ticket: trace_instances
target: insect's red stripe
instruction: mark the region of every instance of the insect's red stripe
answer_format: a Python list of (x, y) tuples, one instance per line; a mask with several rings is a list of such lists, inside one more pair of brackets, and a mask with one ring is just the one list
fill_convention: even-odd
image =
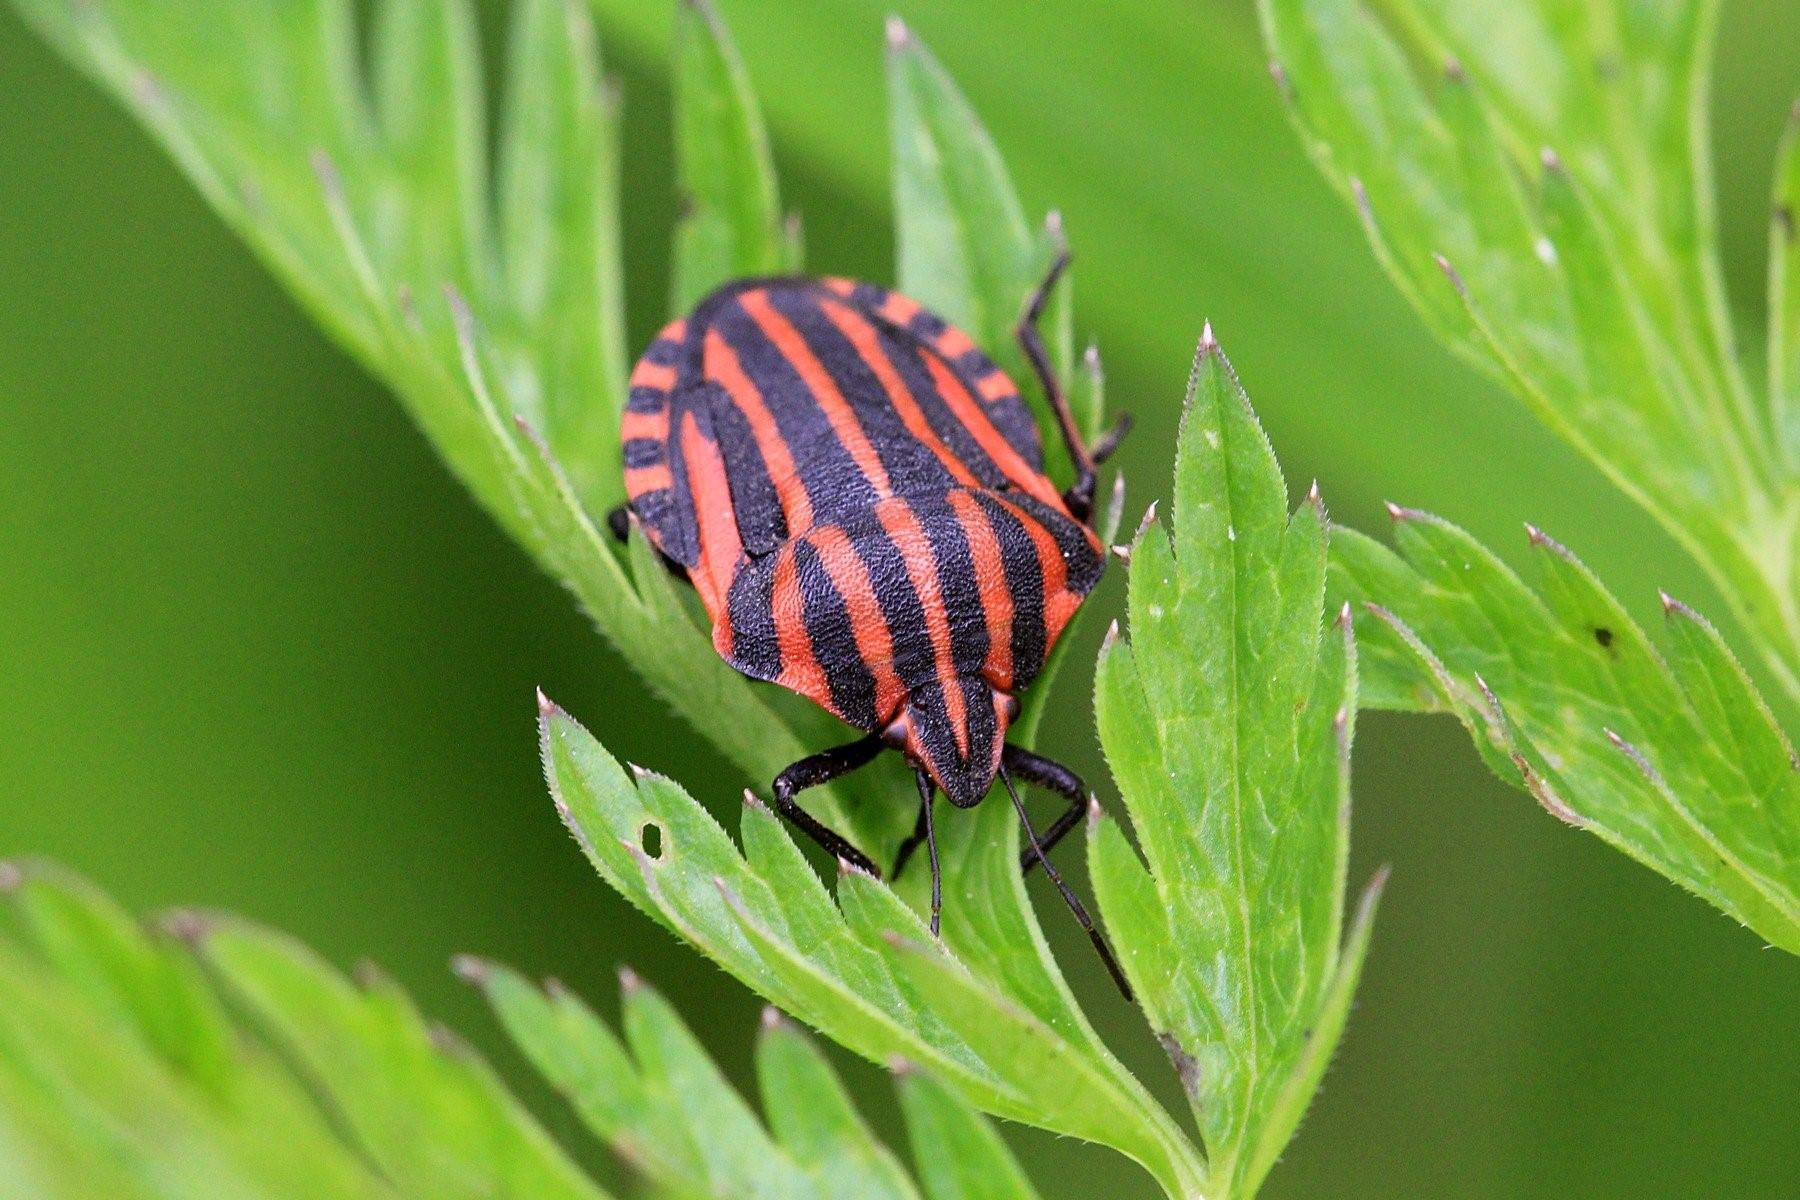
[(673, 482), (670, 467), (664, 462), (640, 468), (630, 468), (625, 471), (625, 484), (628, 495), (634, 497), (658, 489), (671, 487)]
[(686, 411), (681, 414), (679, 440), (699, 529), (700, 556), (698, 563), (689, 573), (714, 624), (730, 625), (725, 613), (728, 588), (742, 554), (742, 547), (732, 509), (729, 484), (720, 450), (712, 439), (702, 435), (695, 412)]
[(795, 692), (810, 697), (838, 715), (827, 676), (816, 655), (808, 629), (803, 618), (805, 602), (800, 583), (796, 542), (789, 542), (778, 551), (774, 572), (771, 605), (783, 668), (777, 682)]
[(941, 334), (931, 340), (934, 347), (950, 361), (956, 362), (967, 352), (977, 348), (972, 340), (960, 329), (953, 325), (948, 325)]
[(905, 498), (895, 497), (876, 506), (875, 512), (898, 552), (923, 610), (934, 657), (937, 681), (942, 685), (948, 717), (961, 753), (967, 755), (967, 714), (964, 696), (958, 683), (951, 634), (933, 547)]
[(1018, 519), (1030, 537), (1036, 549), (1041, 573), (1045, 634), (1044, 652), (1046, 659), (1061, 631), (1065, 627), (1085, 597), (1067, 588), (1068, 576), (1067, 563), (1054, 537), (1042, 522), (1021, 507), (1000, 496), (1000, 503)]
[(706, 375), (721, 385), (748, 423), (782, 508), (788, 530), (796, 534), (810, 528), (813, 518), (811, 500), (803, 486), (789, 446), (757, 385), (744, 371), (738, 353), (715, 328), (705, 334), (704, 357)]
[(995, 369), (980, 379), (977, 385), (978, 390), (984, 401), (991, 403), (1016, 394), (1016, 388), (1004, 372)]
[(901, 328), (906, 328), (921, 309), (916, 302), (898, 292), (889, 292), (879, 311), (881, 316), (891, 323)]
[(989, 637), (989, 647), (986, 671), (990, 682), (1000, 688), (1010, 690), (1013, 682), (1012, 630), (1014, 606), (999, 542), (988, 516), (972, 496), (962, 490), (949, 493), (948, 501), (967, 538)]
[(842, 332), (877, 379), (908, 430), (938, 458), (958, 482), (969, 487), (981, 487), (980, 483), (966, 465), (939, 438), (880, 344), (880, 333), (862, 314), (848, 305), (827, 301), (820, 305), (827, 318)]
[(841, 392), (836, 382), (792, 324), (770, 304), (766, 291), (749, 291), (738, 296), (740, 305), (798, 374), (829, 423), (838, 440), (878, 496), (891, 495), (892, 489), (887, 473), (853, 409)]
[(890, 718), (899, 708), (907, 690), (895, 670), (893, 642), (870, 575), (846, 534), (838, 526), (822, 526), (807, 535), (838, 594), (842, 597), (861, 659), (875, 682), (875, 710), (883, 720)]
[(1062, 507), (1061, 499), (1047, 477), (1030, 466), (995, 426), (985, 410), (938, 355), (924, 352), (922, 358), (941, 396), (1008, 480), (1021, 489), (1058, 509)]

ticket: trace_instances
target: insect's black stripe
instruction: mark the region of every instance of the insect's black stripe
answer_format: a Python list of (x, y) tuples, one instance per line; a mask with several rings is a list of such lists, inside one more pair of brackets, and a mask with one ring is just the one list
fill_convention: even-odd
[(1067, 565), (1066, 587), (1076, 594), (1086, 596), (1098, 582), (1104, 568), (1104, 563), (1089, 540), (1085, 529), (1065, 514), (1049, 507), (1034, 497), (1023, 494), (1012, 494), (1007, 497), (1034, 518), (1050, 533)]
[(940, 495), (956, 482), (935, 454), (914, 436), (887, 397), (884, 388), (846, 336), (820, 308), (820, 295), (790, 290), (771, 294), (772, 306), (788, 319), (829, 375), (855, 415), (888, 476), (891, 490), (898, 495)]
[(756, 679), (770, 681), (777, 679), (782, 671), (783, 663), (773, 609), (774, 563), (772, 556), (737, 573), (728, 592), (727, 615), (731, 629), (731, 661), (738, 670)]
[(635, 469), (651, 467), (661, 463), (664, 459), (665, 445), (662, 439), (638, 437), (626, 440), (622, 446), (622, 456), (623, 464), (626, 469)]
[(869, 509), (880, 497), (845, 447), (796, 368), (774, 344), (734, 295), (712, 312), (714, 327), (738, 355), (746, 375), (759, 385), (780, 433), (793, 457), (800, 483), (810, 502), (817, 522), (827, 520), (829, 513)]
[[(662, 552), (686, 566), (693, 567), (699, 562), (700, 544), (698, 524), (699, 518), (685, 454), (681, 442), (685, 425), (691, 418), (701, 436), (711, 439), (710, 419), (704, 408), (690, 403), (691, 388), (684, 384), (671, 397), (668, 436), (664, 444), (672, 481), (669, 490), (669, 501), (660, 520), (656, 521)], [(640, 505), (637, 510), (641, 519), (649, 523), (653, 520)]]
[(882, 349), (933, 430), (948, 449), (987, 487), (997, 490), (1011, 486), (1007, 476), (982, 447), (971, 430), (958, 417), (938, 390), (920, 357), (921, 353), (932, 352), (871, 313)]
[(943, 499), (909, 501), (912, 512), (930, 545), (951, 635), (951, 655), (959, 676), (978, 675), (987, 660), (990, 647), (987, 615), (968, 537), (957, 514)]
[(754, 558), (771, 552), (789, 537), (787, 518), (767, 464), (746, 417), (723, 388), (709, 382), (705, 385), (720, 449), (725, 462), (739, 536), (747, 555)]
[(928, 310), (921, 309), (909, 322), (909, 332), (923, 341), (931, 343), (943, 335), (947, 327), (943, 319)]
[[(1046, 641), (1044, 582), (1035, 544), (1030, 534), (1014, 513), (991, 496), (977, 493), (975, 499), (987, 516), (1000, 547), (1006, 575), (1006, 586), (1013, 603), (1011, 642), (1014, 688), (1024, 688), (1043, 667)], [(1016, 499), (1018, 494), (1014, 492), (1008, 499)]]
[(641, 357), (641, 361), (647, 362), (660, 366), (679, 367), (684, 356), (684, 341), (668, 337), (658, 337), (651, 344)]
[(874, 730), (880, 719), (875, 702), (875, 680), (861, 657), (846, 605), (812, 543), (802, 539), (795, 543), (794, 554), (803, 601), (803, 622), (815, 656), (825, 673), (834, 705), (844, 720), (859, 728)]
[(867, 571), (889, 635), (896, 674), (908, 692), (916, 692), (937, 680), (936, 653), (921, 600), (913, 585), (904, 558), (876, 516), (866, 510), (854, 529), (847, 529), (853, 546)]
[(669, 393), (665, 389), (640, 385), (629, 388), (626, 411), (646, 415), (652, 415), (663, 410), (668, 403)]

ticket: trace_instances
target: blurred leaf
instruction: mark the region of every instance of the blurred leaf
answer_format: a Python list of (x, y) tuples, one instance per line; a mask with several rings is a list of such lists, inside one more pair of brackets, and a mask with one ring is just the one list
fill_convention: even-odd
[(771, 275), (789, 267), (774, 171), (761, 117), (744, 68), (724, 26), (708, 0), (678, 0), (675, 46), (675, 133), (680, 214), (676, 230), (672, 311), (684, 315), (715, 286), (735, 278)]
[[(0, 1181), (5, 1195), (23, 1200), (154, 1197), (158, 1200), (374, 1200), (514, 1196), (603, 1198), (479, 1063), (432, 1032), (389, 984), (361, 993), (285, 939), (244, 925), (179, 915), (170, 921), (224, 977), (222, 989), (180, 939), (144, 931), (89, 885), (48, 867), (4, 865), (7, 899), (0, 912)], [(275, 1047), (238, 1015), (246, 998), (277, 1034)]]
[(1356, 702), (1355, 644), (1343, 619), (1321, 637), (1327, 538), (1323, 508), (1315, 492), (1290, 516), (1280, 468), (1236, 378), (1208, 329), (1200, 344), (1178, 443), (1172, 522), (1146, 521), (1130, 549), (1129, 642), (1110, 636), (1097, 672), (1096, 703), (1101, 739), (1132, 820), (1144, 861), (1096, 808), (1090, 844), (1091, 871), (1107, 924), (1147, 1016), (1178, 1069), (1209, 1153), (1213, 1196), (1252, 1196), (1298, 1123), (1333, 1049), (1360, 964), (1379, 883), (1372, 885), (1345, 953), (1342, 932), (1349, 807), (1349, 757)]
[[(594, 519), (623, 497), (618, 431), (625, 368), (619, 276), (617, 106), (602, 86), (592, 18), (580, 0), (523, 0), (514, 13), (498, 153), (498, 214), (489, 222), (478, 52), (464, 5), (385, 0), (377, 12), (370, 83), (364, 85), (348, 0), (201, 0), (176, 22), (149, 0), (13, 0), (30, 21), (126, 104), (173, 155), (211, 203), (330, 332), (397, 394), (446, 460), (497, 518), (563, 583), (649, 686), (759, 784), (822, 743), (831, 720), (794, 698), (755, 687), (727, 666), (667, 595), (665, 579), (631, 578)], [(759, 151), (752, 106), (715, 23), (688, 48), (726, 76), (690, 63), (689, 74), (726, 90), (738, 113), (707, 125), (684, 124), (685, 161), (738, 165), (706, 184), (705, 196), (722, 199)], [(872, 848), (902, 836), (905, 817), (882, 805), (845, 806), (833, 788), (807, 795), (820, 817)], [(238, 52), (218, 53), (225, 34)]]
[[(1021, 388), (1021, 394), (1043, 396), (1015, 335), (1025, 304), (1064, 242), (1058, 217), (1037, 237), (1028, 228), (1021, 203), (994, 141), (945, 69), (897, 18), (889, 18), (887, 63), (899, 288), (970, 335)], [(1070, 285), (1066, 281), (1053, 296), (1041, 324), (1059, 377), (1068, 380), (1071, 351)], [(1063, 441), (1046, 403), (1034, 406), (1048, 461)]]
[(1800, 237), (1800, 101), (1796, 101), (1788, 120), (1777, 155), (1769, 242), (1768, 383), (1776, 433), (1789, 471), (1800, 469), (1800, 254), (1794, 250)]
[(1281, 87), (1320, 167), (1358, 208), (1379, 258), (1440, 338), (1498, 376), (1543, 419), (1655, 516), (1710, 574), (1790, 702), (1800, 701), (1799, 478), (1781, 451), (1775, 428), (1786, 421), (1786, 400), (1776, 393), (1774, 419), (1757, 409), (1737, 354), (1717, 259), (1706, 108), (1716, 0), (1567, 4), (1538, 0), (1500, 5), (1458, 0), (1260, 0), (1265, 32)]
[(992, 1126), (936, 1081), (908, 1067), (900, 1072), (898, 1085), (902, 1113), (918, 1164), (921, 1182), (928, 1200), (1037, 1200), (1037, 1195), (1013, 1155)]
[(1690, 608), (1665, 597), (1666, 628), (1660, 652), (1593, 575), (1564, 547), (1534, 530), (1530, 542), (1539, 585), (1533, 589), (1465, 532), (1429, 514), (1396, 509), (1397, 554), (1349, 530), (1335, 534), (1330, 594), (1356, 604), (1373, 696), (1385, 707), (1446, 709), (1458, 715), (1498, 774), (1530, 791), (1553, 815), (1592, 832), (1717, 906), (1775, 945), (1800, 954), (1800, 772), (1785, 736), (1714, 628)]
[[(981, 951), (971, 962), (934, 943), (919, 916), (883, 885), (854, 871), (840, 876), (835, 904), (777, 818), (752, 797), (743, 808), (741, 851), (706, 811), (673, 782), (646, 771), (630, 777), (578, 723), (546, 701), (542, 727), (545, 767), (559, 810), (597, 871), (621, 894), (776, 1005), (874, 1063), (905, 1059), (938, 1077), (967, 1103), (991, 1113), (1112, 1146), (1143, 1164), (1173, 1195), (1193, 1194), (1200, 1169), (1191, 1148), (1163, 1111), (1098, 1041), (1051, 966), (1025, 902), (1015, 859), (992, 822), (1011, 815), (996, 803), (977, 809), (963, 824), (979, 834), (959, 843), (995, 866), (959, 877), (974, 880), (945, 921), (946, 940), (960, 953), (972, 943)], [(1009, 941), (983, 942), (975, 932), (1020, 925)]]

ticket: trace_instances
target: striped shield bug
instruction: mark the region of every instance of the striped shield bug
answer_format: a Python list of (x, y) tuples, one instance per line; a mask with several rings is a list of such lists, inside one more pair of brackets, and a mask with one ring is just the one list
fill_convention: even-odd
[[(1038, 318), (1069, 257), (1064, 252), (1025, 304), (1016, 334), (1047, 396), (1076, 471), (1073, 486), (1060, 492), (1047, 475), (1037, 425), (1013, 381), (963, 332), (899, 293), (842, 278), (751, 278), (723, 285), (658, 334), (632, 372), (622, 431), (627, 504), (610, 515), (614, 532), (624, 537), (632, 515), (671, 568), (693, 584), (712, 622), (715, 648), (735, 669), (812, 699), (865, 736), (794, 762), (772, 782), (776, 811), (841, 860), (878, 878), (882, 873), (863, 853), (796, 804), (796, 794), (863, 766), (886, 747), (900, 751), (914, 769), (920, 802), (917, 826), (897, 853), (895, 876), (923, 843), (931, 864), (931, 928), (937, 934), (942, 903), (932, 800), (940, 790), (959, 809), (977, 805), (1000, 778), (1024, 827), (1023, 871), (1042, 864), (1126, 995), (1130, 988), (1101, 934), (1046, 855), (1082, 819), (1090, 799), (1084, 782), (1070, 769), (1005, 741), (1022, 690), (1038, 675), (1063, 628), (1101, 576), (1106, 556), (1092, 525), (1096, 464), (1110, 454), (1124, 426), (1090, 451), (1046, 355)], [(1013, 777), (1058, 793), (1068, 805), (1041, 835), (1033, 829)]]

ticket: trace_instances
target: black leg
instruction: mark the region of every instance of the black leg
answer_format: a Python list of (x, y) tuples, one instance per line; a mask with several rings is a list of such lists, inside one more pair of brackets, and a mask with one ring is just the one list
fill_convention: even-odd
[(1092, 457), (1096, 466), (1102, 465), (1112, 457), (1124, 439), (1131, 431), (1135, 422), (1129, 413), (1123, 413), (1117, 419), (1111, 428), (1106, 431), (1092, 449)]
[[(1060, 764), (1009, 744), (1003, 749), (1003, 763), (1015, 774), (1025, 781), (1041, 786), (1065, 798), (1069, 807), (1058, 816), (1041, 838), (1042, 849), (1047, 854), (1067, 833), (1078, 825), (1084, 816), (1091, 797), (1085, 784), (1077, 774)], [(1039, 860), (1035, 853), (1029, 847), (1020, 854), (1021, 871), (1027, 875)]]
[(999, 775), (1008, 793), (1024, 831), (1029, 849), (1059, 892), (1075, 918), (1085, 931), (1125, 999), (1134, 1002), (1135, 997), (1116, 958), (1084, 907), (1045, 855), (1045, 850), (1031, 824), (1024, 805), (1015, 788), (1003, 762)]
[(941, 873), (933, 814), (934, 800), (934, 787), (928, 775), (922, 770), (914, 769), (921, 799), (921, 817), (924, 828), (931, 874), (931, 904), (930, 929), (934, 938), (940, 936), (942, 900)]
[(871, 735), (856, 742), (826, 750), (794, 762), (777, 776), (772, 787), (776, 811), (804, 832), (829, 853), (876, 878), (881, 878), (881, 873), (870, 860), (841, 836), (824, 825), (802, 809), (793, 799), (799, 792), (835, 779), (868, 763), (886, 745), (878, 735)]
[(928, 815), (926, 805), (922, 804), (914, 828), (898, 849), (894, 865), (888, 877), (891, 882), (897, 882), (913, 854), (926, 840)]
[(1076, 424), (1066, 396), (1052, 368), (1042, 336), (1037, 326), (1051, 291), (1070, 262), (1070, 255), (1065, 247), (1060, 250), (1048, 273), (1031, 296), (1016, 330), (1016, 335), (1042, 386), (1060, 426), (1065, 443), (1076, 470), (1076, 481), (1064, 495), (1066, 504), (1077, 519), (1086, 522), (1091, 516), (1096, 482), (1095, 461)]

